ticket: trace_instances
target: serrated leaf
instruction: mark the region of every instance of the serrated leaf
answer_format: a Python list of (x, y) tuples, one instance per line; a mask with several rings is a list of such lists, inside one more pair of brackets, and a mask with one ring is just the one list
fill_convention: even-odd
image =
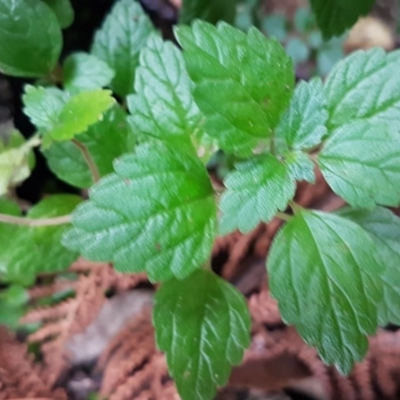
[(116, 160), (114, 164), (115, 173), (104, 178), (89, 191), (90, 201), (86, 202), (75, 211), (72, 217), (74, 228), (64, 236), (63, 243), (72, 250), (78, 251), (88, 259), (114, 262), (116, 269), (122, 272), (131, 272), (146, 271), (151, 281), (162, 281), (175, 277), (182, 279), (201, 266), (209, 256), (216, 233), (216, 206), (210, 181), (205, 168), (193, 153), (160, 143), (150, 143), (138, 146), (134, 154), (128, 154)]
[(316, 14), (316, 19), (319, 27), (326, 38), (333, 36), (340, 35), (347, 29), (351, 27), (358, 19), (360, 17), (367, 14), (371, 10), (375, 0), (355, 0), (350, 3), (345, 0), (310, 0), (313, 12)]
[(135, 94), (128, 96), (128, 105), (131, 115), (129, 119), (133, 131), (148, 136), (163, 140), (177, 140), (181, 143), (186, 140), (189, 144), (190, 136), (199, 126), (202, 116), (194, 102), (191, 93), (192, 84), (186, 72), (182, 55), (179, 49), (169, 42), (165, 42), (159, 37), (154, 35), (149, 38), (145, 48), (140, 52), (140, 64), (137, 70), (135, 80)]
[(301, 151), (291, 151), (283, 153), (283, 157), (284, 161), (287, 166), (289, 175), (294, 179), (298, 181), (306, 181), (310, 183), (315, 183), (315, 168), (314, 164), (306, 153), (304, 153)]
[(250, 344), (250, 318), (246, 302), (242, 295), (231, 285), (210, 271), (200, 270), (195, 272), (183, 281), (174, 279), (163, 284), (156, 294), (153, 316), (156, 332), (157, 347), (166, 352), (169, 371), (175, 380), (178, 390), (182, 400), (213, 400), (217, 386), (222, 386), (227, 382), (232, 365), (240, 363), (244, 350)]
[(385, 266), (385, 270), (382, 276), (384, 293), (383, 300), (380, 304), (379, 309), (379, 323), (383, 326), (390, 323), (400, 324), (400, 222), (400, 218), (387, 209), (381, 207), (377, 207), (372, 211), (357, 209), (347, 208), (340, 210), (339, 215), (353, 221), (362, 227), (365, 231), (369, 233), (376, 244), (376, 249), (382, 260)]
[(378, 306), (383, 296), (381, 279), (384, 269), (376, 257), (377, 248), (368, 234), (358, 225), (342, 217), (317, 211), (303, 211), (294, 216), (280, 231), (274, 239), (267, 261), (271, 294), (278, 300), (281, 314), (286, 323), (296, 325), (296, 329), (308, 344), (316, 346), (321, 357), (325, 363), (334, 365), (345, 375), (350, 372), (355, 362), (360, 361), (366, 353), (368, 346), (367, 335), (375, 333), (378, 321)]
[[(69, 224), (41, 227), (33, 227), (9, 225), (0, 222), (0, 238), (5, 238), (5, 244), (4, 249), (0, 254), (0, 274), (3, 281), (27, 285), (32, 285), (37, 274), (56, 272), (66, 269), (78, 257), (78, 253), (67, 250), (61, 244), (61, 237), (64, 231), (68, 228)], [(46, 198), (30, 209), (27, 214), (27, 218), (49, 218), (70, 214), (81, 201), (81, 197), (70, 195), (56, 195), (51, 197)]]
[(63, 67), (64, 86), (71, 93), (87, 90), (102, 88), (109, 85), (115, 74), (113, 70), (103, 61), (93, 55), (82, 52), (78, 52), (73, 54), (66, 58)]
[(69, 27), (72, 23), (74, 19), (74, 11), (71, 4), (70, 0), (42, 0), (50, 7), (55, 14), (62, 29), (64, 29)]
[[(128, 136), (133, 136), (126, 121), (126, 114), (120, 106), (116, 105), (106, 112), (103, 119), (95, 124), (90, 126), (87, 131), (79, 136), (79, 142), (85, 146), (92, 159), (96, 165), (101, 177), (114, 171), (112, 165), (114, 159), (129, 151), (133, 150), (130, 146)], [(93, 178), (81, 151), (70, 141), (56, 142), (48, 149), (44, 151), (50, 169), (62, 180), (74, 186), (81, 188), (89, 188), (93, 183)]]
[(47, 134), (52, 139), (57, 141), (70, 140), (76, 135), (85, 132), (89, 126), (103, 119), (103, 113), (115, 103), (115, 99), (111, 95), (111, 91), (98, 89), (97, 90), (93, 90), (81, 92), (70, 98), (64, 106), (59, 114), (57, 122)]
[(284, 140), (289, 148), (294, 149), (309, 149), (319, 144), (324, 136), (328, 133), (325, 124), (328, 118), (328, 114), (324, 107), (324, 101), (322, 81), (319, 79), (314, 79), (309, 82), (302, 81), (297, 86), (288, 108), (283, 115), (276, 129), (276, 137)]
[(294, 196), (296, 187), (295, 182), (286, 165), (270, 154), (264, 154), (235, 165), (235, 170), (229, 173), (224, 180), (226, 189), (222, 195), (220, 202), (220, 208), (222, 212), (222, 216), (220, 222), (220, 231), (225, 234), (237, 229), (244, 233), (248, 232), (255, 228), (260, 222), (269, 222), (274, 216), (278, 210), (282, 211), (286, 209), (288, 203)]
[(57, 123), (59, 115), (65, 104), (68, 99), (68, 95), (58, 88), (52, 87), (37, 87), (30, 85), (26, 85), (24, 89), (25, 92), (22, 97), (24, 107), (23, 111), (30, 119), (33, 124), (39, 129), (49, 129)]
[(228, 23), (233, 24), (236, 13), (236, 5), (239, 0), (222, 0), (218, 1), (210, 0), (183, 0), (179, 15), (179, 22), (183, 24), (189, 24), (196, 19), (200, 19), (214, 24), (221, 20), (228, 22)]
[(332, 190), (352, 206), (372, 209), (377, 204), (391, 206), (397, 206), (400, 202), (400, 188), (398, 184), (400, 177), (400, 136), (395, 128), (382, 124), (372, 124), (367, 121), (356, 121), (333, 131), (320, 152), (317, 161), (322, 173)]
[(400, 50), (386, 54), (384, 50), (379, 48), (375, 48), (367, 51), (357, 51), (338, 63), (331, 72), (325, 84), (325, 94), (327, 107), (329, 114), (329, 126), (331, 130), (355, 120), (362, 119), (372, 123), (379, 122), (392, 123), (397, 125), (400, 118), (400, 78), (398, 73), (398, 66), (400, 62)]
[(112, 82), (111, 87), (116, 93), (122, 97), (133, 92), (134, 82), (135, 70), (139, 63), (139, 53), (145, 44), (149, 36), (154, 30), (152, 23), (138, 2), (130, 0), (119, 0), (115, 4), (111, 11), (107, 16), (101, 29), (96, 32), (92, 48), (92, 53), (107, 63), (115, 71), (115, 76)]
[(34, 166), (35, 162), (35, 158), (32, 149), (35, 143), (27, 142), (18, 130), (11, 128), (6, 128), (4, 131), (0, 126), (0, 196), (6, 194), (10, 188), (16, 186), (29, 177), (31, 170)]
[(40, 77), (46, 75), (52, 70), (56, 63), (60, 54), (62, 45), (62, 38), (60, 26), (55, 15), (49, 7), (41, 1), (33, 0), (2, 0), (0, 3), (0, 72), (9, 75), (21, 77)]
[(184, 56), (188, 72), (195, 85), (193, 95), (198, 106), (206, 118), (205, 129), (208, 134), (217, 141), (220, 148), (227, 152), (248, 155), (259, 142), (268, 138), (290, 101), (294, 84), (294, 73), (291, 59), (287, 56), (279, 43), (273, 39), (267, 39), (256, 28), (251, 28), (247, 34), (222, 22), (216, 27), (201, 21), (195, 21), (191, 27), (179, 27), (176, 32), (178, 39), (184, 50)]

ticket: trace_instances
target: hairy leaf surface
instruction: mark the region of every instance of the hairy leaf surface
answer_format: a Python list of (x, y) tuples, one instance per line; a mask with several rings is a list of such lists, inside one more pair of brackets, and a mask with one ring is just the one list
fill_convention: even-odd
[(184, 56), (188, 72), (195, 85), (193, 95), (198, 106), (206, 118), (205, 131), (216, 140), (220, 148), (228, 152), (246, 155), (262, 140), (267, 140), (290, 101), (294, 85), (294, 75), (292, 62), (278, 42), (272, 39), (267, 39), (256, 28), (251, 28), (247, 34), (225, 23), (220, 23), (217, 27), (202, 21), (195, 21), (191, 27), (180, 26), (176, 31), (178, 39), (184, 50)]
[(73, 54), (66, 58), (63, 67), (64, 87), (71, 93), (87, 90), (102, 88), (109, 85), (115, 74), (113, 70), (102, 60), (93, 55), (82, 52), (78, 52)]
[(353, 207), (372, 208), (377, 204), (391, 206), (397, 206), (400, 202), (400, 188), (398, 184), (400, 177), (400, 136), (397, 129), (380, 124), (372, 124), (367, 121), (356, 121), (335, 130), (324, 144), (317, 160), (322, 173), (333, 191), (344, 199)]
[(2, 0), (0, 3), (0, 72), (9, 75), (21, 77), (40, 77), (45, 75), (51, 71), (55, 65), (61, 52), (62, 42), (61, 29), (56, 16), (46, 3), (42, 1), (32, 0)]
[(325, 94), (329, 116), (329, 129), (332, 130), (337, 127), (345, 125), (352, 121), (360, 119), (371, 122), (392, 123), (398, 126), (400, 118), (400, 76), (397, 71), (400, 61), (400, 51), (396, 51), (386, 54), (384, 50), (379, 48), (375, 48), (367, 51), (358, 51), (345, 58), (334, 67), (325, 84)]
[[(7, 251), (0, 252), (0, 274), (3, 281), (27, 285), (32, 285), (38, 273), (48, 273), (60, 271), (66, 269), (78, 257), (78, 253), (68, 250), (61, 245), (61, 237), (64, 231), (68, 228), (69, 224), (41, 227), (33, 227), (9, 225), (0, 222), (0, 238), (7, 236), (4, 243), (7, 245)], [(50, 218), (70, 214), (81, 201), (81, 197), (70, 195), (56, 195), (44, 199), (39, 203), (30, 209), (27, 214), (27, 218)], [(14, 208), (13, 215), (17, 211)]]
[(68, 248), (79, 252), (88, 259), (114, 262), (117, 270), (124, 272), (133, 272), (146, 271), (152, 281), (162, 281), (175, 277), (182, 279), (201, 266), (209, 256), (216, 233), (216, 206), (210, 181), (205, 168), (197, 158), (190, 152), (160, 143), (151, 143), (138, 146), (134, 154), (127, 154), (114, 162), (115, 173), (104, 178), (89, 191), (90, 199), (75, 211), (72, 219), (74, 228), (65, 235), (63, 241)]
[(383, 292), (381, 279), (384, 269), (376, 257), (377, 247), (369, 235), (357, 224), (339, 216), (316, 211), (303, 211), (294, 216), (280, 231), (274, 240), (267, 261), (271, 293), (278, 300), (281, 314), (286, 323), (296, 325), (296, 329), (308, 344), (316, 346), (321, 357), (326, 364), (333, 364), (343, 373), (350, 373), (354, 363), (361, 360), (367, 351), (368, 345), (367, 335), (375, 333), (378, 322), (378, 306), (382, 300)]
[[(114, 159), (133, 149), (129, 145), (128, 135), (133, 135), (130, 130), (126, 120), (126, 114), (121, 107), (116, 105), (105, 113), (103, 119), (95, 124), (90, 126), (87, 131), (79, 136), (79, 142), (85, 145), (101, 176), (113, 172), (113, 168), (112, 164)], [(46, 157), (50, 168), (59, 178), (74, 186), (81, 188), (89, 188), (93, 183), (92, 175), (80, 149), (68, 140), (63, 142), (56, 142), (48, 149), (44, 151)]]
[(158, 347), (166, 353), (169, 370), (176, 383), (180, 395), (183, 400), (210, 400), (214, 398), (217, 386), (222, 386), (227, 382), (232, 365), (240, 363), (244, 350), (250, 344), (250, 317), (246, 302), (242, 295), (231, 285), (210, 271), (198, 270), (182, 281), (174, 279), (163, 284), (156, 294), (153, 318), (156, 330), (156, 339)]
[(326, 38), (333, 36), (340, 35), (347, 29), (353, 26), (361, 15), (366, 15), (371, 10), (375, 0), (354, 0), (351, 2), (344, 0), (310, 0), (313, 12), (315, 13), (318, 25)]
[(350, 219), (360, 225), (365, 231), (369, 233), (375, 242), (377, 251), (380, 256), (385, 267), (384, 273), (382, 277), (384, 285), (384, 294), (383, 301), (379, 308), (379, 322), (382, 327), (389, 323), (400, 324), (400, 222), (400, 218), (387, 209), (381, 207), (377, 207), (372, 211), (348, 208), (340, 211), (339, 215)]
[(101, 29), (95, 34), (92, 50), (91, 52), (107, 63), (115, 72), (111, 87), (117, 94), (123, 97), (133, 92), (134, 82), (135, 70), (139, 62), (139, 53), (145, 44), (148, 37), (154, 29), (149, 18), (144, 12), (141, 6), (138, 2), (130, 0), (118, 0), (106, 18)]

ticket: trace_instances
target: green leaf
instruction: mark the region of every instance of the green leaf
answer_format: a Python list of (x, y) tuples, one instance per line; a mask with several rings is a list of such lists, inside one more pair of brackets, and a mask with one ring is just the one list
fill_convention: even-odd
[(381, 277), (384, 271), (383, 267), (376, 258), (377, 247), (367, 233), (358, 225), (342, 217), (317, 211), (302, 211), (289, 221), (275, 237), (267, 261), (271, 294), (278, 300), (282, 318), (286, 323), (295, 325), (298, 332), (308, 344), (316, 346), (323, 361), (328, 364), (334, 364), (340, 372), (346, 374), (350, 372), (354, 363), (361, 360), (367, 351), (368, 345), (367, 335), (375, 333), (378, 321), (378, 305), (383, 297)]
[(24, 89), (25, 92), (22, 97), (24, 107), (23, 111), (30, 119), (33, 124), (40, 130), (44, 130), (52, 128), (58, 121), (58, 117), (65, 104), (68, 99), (68, 95), (59, 89), (54, 87), (37, 87), (30, 85), (26, 85)]
[[(63, 232), (68, 228), (69, 224), (58, 225), (54, 226), (32, 227), (9, 225), (0, 222), (0, 239), (5, 238), (4, 244), (7, 251), (0, 252), (0, 274), (3, 281), (27, 285), (31, 285), (34, 281), (37, 274), (44, 273), (52, 273), (66, 269), (78, 257), (78, 253), (67, 250), (60, 243)], [(70, 195), (58, 195), (46, 198), (29, 210), (26, 217), (35, 219), (40, 218), (50, 218), (70, 214), (81, 201), (81, 197)]]
[(329, 127), (332, 129), (347, 124), (351, 121), (361, 119), (373, 122), (388, 122), (398, 124), (400, 117), (400, 78), (398, 72), (398, 68), (400, 61), (400, 50), (386, 54), (383, 49), (376, 48), (366, 51), (358, 51), (347, 57), (336, 65), (327, 80), (325, 86), (325, 93), (329, 115)]
[(313, 12), (316, 14), (316, 19), (319, 27), (326, 38), (333, 36), (340, 35), (348, 28), (350, 28), (358, 19), (360, 17), (367, 14), (371, 10), (375, 0), (355, 0), (351, 2), (344, 0), (310, 0)]
[(55, 14), (62, 29), (68, 28), (73, 22), (74, 18), (74, 11), (71, 4), (70, 0), (43, 0), (52, 10)]
[(233, 25), (236, 13), (236, 5), (239, 0), (221, 0), (217, 1), (211, 0), (183, 0), (179, 16), (179, 22), (182, 24), (190, 24), (193, 20), (198, 19), (204, 20), (214, 24), (221, 20), (225, 21)]
[(108, 15), (101, 29), (95, 35), (92, 49), (92, 53), (107, 63), (115, 72), (115, 76), (112, 82), (111, 87), (117, 94), (123, 97), (133, 92), (134, 82), (135, 70), (139, 62), (139, 53), (145, 44), (149, 35), (154, 29), (150, 20), (143, 10), (138, 2), (130, 0), (119, 0)]
[(209, 271), (201, 270), (195, 272), (183, 281), (174, 279), (163, 284), (156, 294), (153, 316), (156, 333), (157, 346), (166, 353), (169, 370), (175, 381), (182, 400), (213, 400), (218, 386), (222, 386), (227, 382), (231, 369), (231, 365), (240, 363), (245, 348), (249, 346), (250, 340), (250, 318), (248, 309), (244, 298), (233, 286)]
[(29, 298), (27, 291), (22, 287), (18, 285), (12, 285), (7, 288), (0, 291), (0, 325), (4, 325), (13, 330), (17, 328), (19, 320), (23, 315), (25, 310), (25, 306)]
[(336, 129), (325, 143), (318, 157), (317, 161), (322, 173), (332, 190), (352, 206), (371, 209), (377, 204), (391, 206), (397, 206), (400, 202), (400, 188), (398, 184), (400, 177), (400, 137), (396, 128), (381, 124), (372, 124), (367, 121), (358, 121)]
[(36, 143), (31, 141), (27, 142), (18, 130), (11, 128), (6, 128), (5, 130), (0, 127), (0, 196), (6, 194), (10, 188), (16, 186), (30, 176), (31, 170), (34, 166), (35, 162), (35, 158), (32, 149)]
[(114, 98), (111, 95), (111, 91), (98, 89), (97, 90), (93, 90), (81, 92), (70, 98), (59, 114), (57, 124), (46, 134), (52, 139), (57, 141), (70, 140), (76, 135), (85, 132), (89, 126), (103, 119), (103, 113), (112, 106), (115, 102)]
[(21, 77), (40, 77), (49, 73), (54, 67), (60, 54), (62, 45), (62, 38), (60, 26), (55, 15), (49, 7), (41, 1), (35, 0), (2, 0), (0, 3), (0, 72), (9, 75)]
[(384, 285), (384, 296), (379, 308), (379, 323), (383, 326), (390, 323), (400, 324), (400, 244), (399, 240), (400, 236), (400, 218), (387, 209), (381, 207), (377, 207), (372, 211), (348, 208), (339, 211), (339, 215), (353, 221), (362, 227), (365, 231), (369, 233), (376, 244), (376, 250), (381, 257), (382, 261), (386, 268), (382, 277)]
[(286, 209), (288, 203), (294, 196), (296, 187), (295, 182), (286, 165), (270, 154), (263, 154), (265, 155), (256, 156), (249, 160), (236, 164), (234, 171), (230, 172), (224, 180), (226, 188), (221, 198), (220, 205), (222, 216), (220, 223), (220, 231), (225, 234), (237, 229), (244, 233), (248, 232), (255, 228), (260, 222), (269, 222), (274, 216), (278, 210), (283, 211)]
[(325, 124), (328, 118), (328, 114), (324, 107), (324, 101), (322, 81), (317, 78), (309, 82), (301, 81), (297, 86), (288, 108), (283, 115), (276, 129), (276, 137), (284, 140), (289, 148), (294, 149), (309, 149), (321, 143), (322, 138), (328, 133)]
[(67, 90), (72, 93), (81, 91), (101, 88), (109, 85), (115, 74), (113, 70), (103, 61), (93, 55), (82, 52), (78, 52), (73, 54), (66, 58), (63, 67), (64, 85)]
[(75, 211), (72, 217), (74, 228), (64, 236), (63, 243), (72, 250), (78, 251), (88, 259), (114, 262), (116, 269), (122, 272), (131, 272), (146, 271), (152, 281), (162, 281), (175, 277), (182, 279), (198, 268), (208, 259), (216, 233), (216, 206), (210, 181), (206, 169), (193, 153), (160, 143), (148, 143), (137, 147), (135, 154), (128, 154), (116, 160), (114, 164), (115, 173), (104, 178), (89, 191), (90, 201), (86, 202)]
[(315, 168), (314, 164), (306, 153), (299, 151), (290, 151), (284, 152), (282, 156), (284, 161), (287, 166), (289, 175), (294, 179), (300, 181), (304, 180), (311, 183), (315, 183)]
[(159, 139), (171, 141), (176, 140), (180, 143), (190, 140), (190, 136), (199, 128), (202, 116), (193, 100), (191, 93), (192, 84), (186, 72), (181, 51), (170, 42), (165, 42), (156, 35), (152, 35), (140, 55), (140, 65), (137, 69), (135, 81), (135, 90), (136, 94), (128, 96), (128, 106), (131, 114), (129, 121), (134, 132)]
[[(79, 136), (79, 142), (85, 146), (98, 169), (101, 176), (113, 172), (112, 164), (114, 159), (127, 152), (132, 150), (128, 144), (128, 136), (133, 135), (130, 130), (126, 120), (126, 114), (120, 106), (116, 105), (104, 114), (104, 118), (100, 121), (89, 127), (87, 131)], [(63, 142), (56, 142), (48, 149), (43, 152), (46, 157), (50, 168), (60, 179), (74, 186), (81, 188), (89, 188), (93, 183), (91, 172), (82, 154), (81, 150), (68, 140)]]
[(293, 92), (294, 76), (292, 62), (278, 42), (272, 39), (268, 40), (254, 27), (247, 34), (222, 22), (216, 27), (201, 21), (195, 21), (191, 27), (180, 27), (177, 31), (177, 37), (184, 50), (184, 57), (189, 75), (195, 83), (194, 98), (198, 106), (206, 118), (205, 131), (218, 142), (219, 147), (225, 151), (247, 156), (260, 141), (268, 138), (288, 105)]

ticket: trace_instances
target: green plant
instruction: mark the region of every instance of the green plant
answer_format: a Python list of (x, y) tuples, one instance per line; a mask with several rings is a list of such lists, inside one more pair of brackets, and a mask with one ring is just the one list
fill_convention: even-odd
[[(0, 208), (0, 270), (2, 283), (18, 285), (2, 296), (1, 322), (8, 322), (8, 313), (19, 315), (26, 299), (22, 288), (31, 285), (40, 273), (61, 271), (80, 255), (95, 261), (112, 261), (118, 272), (146, 272), (151, 281), (163, 283), (156, 295), (153, 316), (158, 346), (167, 354), (168, 366), (183, 399), (212, 399), (217, 387), (226, 383), (232, 364), (239, 363), (249, 342), (250, 319), (244, 298), (234, 287), (211, 272), (210, 253), (216, 234), (225, 234), (237, 229), (245, 233), (277, 216), (286, 222), (274, 240), (267, 262), (271, 292), (278, 299), (282, 316), (288, 324), (294, 324), (307, 343), (316, 346), (323, 360), (346, 374), (365, 355), (368, 345), (367, 336), (389, 322), (400, 323), (399, 218), (383, 207), (400, 205), (400, 138), (399, 127), (400, 79), (397, 74), (400, 52), (386, 53), (379, 49), (356, 52), (335, 66), (324, 84), (319, 78), (295, 85), (293, 62), (276, 40), (267, 38), (254, 28), (245, 33), (223, 22), (216, 26), (197, 20), (190, 26), (179, 26), (175, 32), (183, 51), (158, 36), (141, 7), (131, 0), (118, 1), (95, 37), (91, 53), (71, 54), (60, 67), (56, 65), (61, 47), (61, 21), (65, 21), (67, 12), (38, 0), (0, 0), (0, 70), (9, 75), (40, 78), (43, 84), (27, 85), (23, 96), (24, 110), (38, 130), (26, 143), (13, 128), (1, 133)], [(89, 199), (62, 194), (45, 198), (22, 216), (19, 207), (13, 201), (14, 187), (27, 177), (33, 162), (31, 148), (40, 145), (52, 171), (61, 179), (77, 187), (89, 190)], [(315, 168), (319, 168), (333, 191), (348, 203), (350, 207), (333, 214), (303, 209), (293, 201), (297, 181), (315, 182)], [(238, 160), (224, 179), (226, 189), (220, 199), (214, 191), (205, 165), (218, 148)], [(122, 100), (122, 106), (102, 87), (110, 87)], [(47, 21), (48, 31), (35, 25)]]

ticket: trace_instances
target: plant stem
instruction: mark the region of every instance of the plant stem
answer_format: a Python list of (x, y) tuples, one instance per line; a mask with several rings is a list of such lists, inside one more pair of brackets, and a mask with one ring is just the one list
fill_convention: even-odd
[(80, 150), (84, 158), (86, 163), (88, 166), (90, 170), (92, 175), (92, 179), (94, 183), (98, 182), (100, 179), (100, 175), (97, 167), (95, 163), (90, 155), (86, 146), (82, 143), (75, 139), (72, 139), (72, 143)]
[(292, 216), (288, 214), (282, 212), (278, 212), (274, 215), (278, 218), (283, 220), (287, 222), (288, 221), (292, 218)]
[(71, 215), (65, 215), (53, 218), (33, 219), (23, 217), (19, 217), (5, 214), (0, 214), (0, 223), (25, 226), (34, 227), (54, 226), (59, 225), (66, 224), (71, 222)]
[(294, 213), (295, 214), (303, 209), (303, 207), (302, 207), (294, 201), (290, 201), (289, 204), (292, 209)]

